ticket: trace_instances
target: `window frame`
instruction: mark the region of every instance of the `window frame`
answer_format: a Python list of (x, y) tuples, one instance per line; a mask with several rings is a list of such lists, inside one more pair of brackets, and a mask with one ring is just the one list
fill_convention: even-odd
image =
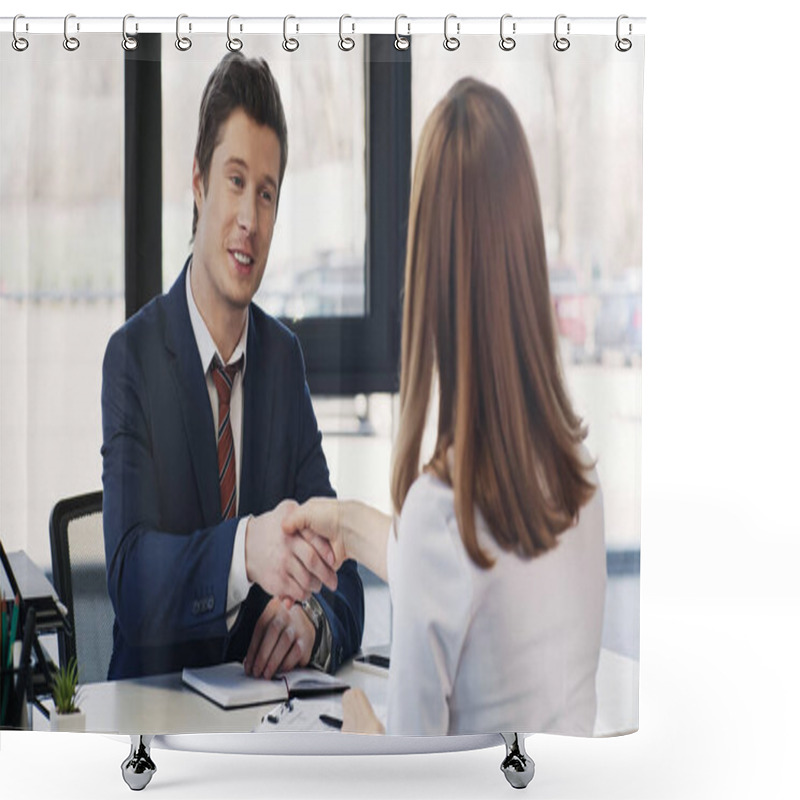
[[(402, 291), (411, 171), (411, 61), (409, 51), (397, 51), (393, 36), (372, 35), (363, 37), (366, 49), (365, 70), (366, 179), (365, 314), (360, 317), (316, 317), (282, 321), (298, 335), (304, 354), (308, 383), (312, 394), (350, 396), (361, 393), (398, 391)], [(162, 291), (162, 211), (161, 34), (140, 34), (138, 48), (125, 52), (125, 293), (126, 319)]]

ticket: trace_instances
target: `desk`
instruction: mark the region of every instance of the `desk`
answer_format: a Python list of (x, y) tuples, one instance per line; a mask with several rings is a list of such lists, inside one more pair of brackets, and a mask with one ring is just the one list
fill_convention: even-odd
[[(252, 731), (267, 711), (275, 707), (275, 702), (243, 708), (224, 710), (182, 683), (179, 672), (140, 678), (87, 684), (82, 687), (78, 703), (86, 715), (86, 730), (91, 732), (133, 734), (222, 733)], [(387, 678), (364, 672), (347, 663), (336, 675), (352, 687), (362, 688), (375, 703), (386, 704)], [(39, 713), (35, 714), (46, 729), (47, 723)]]
[[(181, 683), (180, 672), (143, 678), (88, 684), (82, 687), (79, 703), (86, 716), (86, 730), (91, 732), (131, 734), (239, 733), (252, 731), (266, 711), (274, 707), (275, 703), (225, 711)], [(601, 653), (597, 676), (598, 708), (595, 736), (604, 736), (635, 731), (638, 727), (638, 661), (604, 649)], [(347, 663), (336, 675), (352, 687), (363, 689), (374, 705), (386, 708), (388, 681), (385, 677), (360, 670)], [(47, 729), (47, 723), (39, 712), (34, 712), (34, 728)]]

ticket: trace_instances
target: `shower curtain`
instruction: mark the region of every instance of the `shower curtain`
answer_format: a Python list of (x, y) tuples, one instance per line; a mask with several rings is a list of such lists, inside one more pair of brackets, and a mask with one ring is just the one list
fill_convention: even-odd
[[(453, 18), (433, 34), (393, 20), (395, 33), (363, 33), (345, 18), (327, 34), (304, 34), (302, 20), (286, 19), (281, 34), (254, 33), (229, 19), (226, 33), (201, 33), (178, 20), (176, 33), (128, 33), (137, 45), (120, 48), (120, 33), (29, 34), (27, 48), (0, 47), (0, 519), (0, 540), (21, 586), (21, 570), (56, 584), (49, 529), (58, 501), (103, 490), (102, 575), (72, 566), (75, 609), (62, 609), (78, 638), (79, 702), (86, 732), (161, 733), (327, 730), (334, 736), (347, 704), (363, 698), (368, 719), (388, 734), (476, 734), (511, 730), (605, 736), (638, 729), (642, 295), (642, 117), (644, 40), (611, 20), (603, 34), (580, 35), (556, 19), (554, 31), (529, 33), (508, 18), (497, 33), (468, 35), (468, 22)], [(520, 230), (539, 229), (551, 332), (557, 381), (576, 420), (589, 492), (549, 546), (526, 553), (518, 537), (507, 544), (478, 502), (478, 543), (497, 563), (488, 569), (470, 556), (453, 487), (461, 465), (434, 469), (443, 426), (439, 402), (454, 366), (440, 352), (418, 459), (420, 476), (399, 508), (392, 490), (392, 460), (405, 423), (400, 395), (405, 301), (409, 302), (409, 242), (425, 243), (431, 217), (452, 210), (436, 204), (410, 220), (424, 168), (441, 187), (449, 177), (419, 155), (434, 146), (437, 115), (465, 78), (513, 110), (531, 160), (507, 161), (499, 149), (488, 170), (511, 189), (520, 175), (533, 174), (539, 203)], [(285, 602), (287, 626), (311, 624), (312, 651), (291, 666), (317, 666), (363, 694), (323, 693), (285, 703), (279, 688), (239, 703), (239, 692), (265, 679), (246, 676), (242, 663), (256, 634), (246, 612), (254, 585), (245, 550), (248, 525), (286, 499), (300, 502), (327, 491), (380, 512), (389, 553), (388, 574), (351, 560), (351, 574), (317, 601)], [(201, 340), (220, 351), (211, 309), (189, 276), (206, 264), (214, 292), (236, 259), (245, 272), (267, 259), (248, 311), (240, 420), (231, 454), (239, 459), (232, 522), (216, 507), (190, 453), (202, 441), (214, 464), (222, 447), (220, 389), (205, 381)], [(215, 161), (238, 130), (225, 110), (204, 169), (196, 152), (202, 97), (211, 76), (230, 51), (267, 63), (285, 114), (286, 145), (273, 151), (275, 165), (250, 145), (276, 126), (244, 116), (245, 152), (230, 151), (242, 175)], [(67, 632), (39, 621), (29, 663), (22, 663), (25, 606), (8, 576), (0, 574), (4, 598), (0, 696), (4, 728), (48, 729), (55, 717), (52, 683)], [(79, 602), (109, 609), (113, 627), (93, 632), (107, 643), (100, 665), (81, 663)], [(271, 221), (266, 248), (240, 216), (227, 228), (219, 180), (228, 192), (253, 192), (252, 216)], [(247, 403), (260, 369), (251, 337), (267, 333), (283, 342), (288, 373), (273, 365), (274, 340), (265, 347), (265, 394)], [(163, 369), (151, 342), (166, 335), (173, 304), (187, 344)], [(199, 378), (201, 423), (181, 429), (182, 370)], [(501, 232), (510, 222), (487, 188), (474, 223)], [(455, 249), (451, 299), (479, 234), (469, 227)], [(473, 310), (502, 290), (504, 269), (494, 263)], [(487, 327), (455, 341), (475, 357), (493, 334)], [(303, 484), (304, 458), (318, 459), (330, 476)], [(550, 487), (543, 497), (558, 506), (558, 491), (542, 466), (527, 477)], [(477, 396), (493, 396), (491, 374), (477, 374), (471, 384)], [(12, 719), (13, 698), (25, 668), (33, 678)], [(228, 680), (235, 710), (208, 685)], [(281, 593), (269, 585), (255, 615), (269, 623), (265, 602)], [(502, 448), (485, 460), (507, 475)], [(528, 410), (530, 420), (559, 416), (540, 407)], [(478, 416), (473, 441), (482, 441), (487, 422)], [(254, 413), (273, 427), (262, 440)], [(265, 449), (263, 474), (249, 471)], [(175, 491), (190, 508), (181, 519)], [(508, 303), (524, 291), (511, 282)]]

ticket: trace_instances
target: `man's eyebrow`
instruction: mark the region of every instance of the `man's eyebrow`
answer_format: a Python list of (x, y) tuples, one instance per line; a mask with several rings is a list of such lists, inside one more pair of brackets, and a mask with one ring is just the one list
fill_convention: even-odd
[[(235, 156), (230, 156), (225, 163), (226, 166), (231, 165), (241, 166), (244, 170), (249, 168), (247, 162), (242, 158)], [(266, 174), (262, 177), (265, 182), (270, 184), (275, 188), (277, 188), (277, 183), (274, 177), (270, 174)]]

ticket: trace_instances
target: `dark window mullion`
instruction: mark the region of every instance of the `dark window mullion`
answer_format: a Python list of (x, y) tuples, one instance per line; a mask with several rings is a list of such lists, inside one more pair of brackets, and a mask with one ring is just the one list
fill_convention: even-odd
[(162, 290), (162, 126), (161, 103), (161, 34), (139, 34), (137, 49), (124, 53), (125, 115), (124, 125), (125, 267), (125, 302), (127, 319)]
[(400, 311), (410, 184), (411, 136), (411, 64), (409, 52), (395, 50), (393, 36), (369, 36), (367, 40), (366, 120), (367, 130), (367, 244), (365, 257), (366, 315), (361, 318), (314, 318), (295, 321), (285, 320), (299, 336), (305, 355), (309, 386), (315, 394), (353, 394), (359, 392), (396, 391), (398, 387)]

